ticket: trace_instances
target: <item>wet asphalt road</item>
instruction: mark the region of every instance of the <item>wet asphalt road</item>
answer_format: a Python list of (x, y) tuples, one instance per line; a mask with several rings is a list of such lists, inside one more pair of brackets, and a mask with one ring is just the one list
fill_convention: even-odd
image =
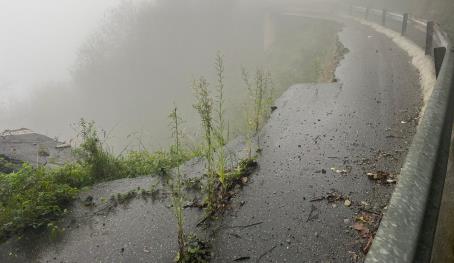
[[(315, 85), (297, 85), (290, 88), (276, 103), (277, 108), (262, 133), (262, 152), (259, 158), (260, 168), (253, 177), (253, 181), (234, 201), (245, 204), (228, 214), (223, 221), (224, 227), (217, 230), (214, 242), (215, 262), (231, 262), (238, 259), (247, 262), (339, 262), (362, 261), (364, 257), (363, 250), (367, 242), (352, 227), (361, 207), (380, 213), (388, 203), (393, 186), (376, 183), (368, 178), (367, 173), (381, 171), (398, 174), (407, 148), (415, 131), (421, 100), (417, 73), (406, 54), (400, 50), (387, 38), (363, 26), (346, 22), (344, 29), (340, 34), (340, 40), (349, 51), (335, 73), (339, 83)], [(312, 201), (330, 192), (335, 192), (349, 199), (353, 205), (345, 207), (343, 199), (333, 203), (326, 200)], [(240, 228), (231, 226), (246, 226), (250, 224), (256, 225)]]
[[(409, 62), (409, 58), (388, 39), (363, 26), (347, 22), (339, 39), (349, 51), (335, 73), (339, 83), (298, 85), (291, 87), (276, 103), (277, 107), (261, 134), (262, 152), (258, 160), (260, 168), (252, 177), (251, 183), (234, 199), (232, 209), (212, 228), (213, 262), (231, 262), (236, 259), (245, 262), (347, 262), (356, 257), (361, 260), (364, 241), (351, 226), (363, 200), (369, 210), (379, 212), (386, 206), (393, 186), (377, 184), (366, 177), (367, 172), (385, 171), (394, 174), (399, 173), (402, 161), (415, 130), (421, 100), (417, 72)], [(98, 185), (84, 193), (76, 203), (72, 214), (59, 225), (67, 229), (55, 239), (39, 234), (18, 240), (11, 240), (0, 246), (0, 262), (172, 262), (176, 249), (175, 221), (164, 188), (161, 197), (154, 201), (137, 198), (124, 207), (118, 207), (110, 211), (103, 210), (110, 196), (137, 188), (148, 189), (158, 179), (149, 177), (125, 179)], [(186, 209), (186, 228), (198, 232), (204, 232), (193, 227), (203, 214), (196, 209)], [(343, 200), (332, 202), (326, 200), (310, 201), (325, 196), (329, 192), (334, 192), (351, 200), (351, 207), (346, 207)], [(186, 173), (200, 174), (203, 167), (196, 162), (188, 165)], [(87, 208), (82, 203), (88, 194), (94, 198), (97, 207)]]

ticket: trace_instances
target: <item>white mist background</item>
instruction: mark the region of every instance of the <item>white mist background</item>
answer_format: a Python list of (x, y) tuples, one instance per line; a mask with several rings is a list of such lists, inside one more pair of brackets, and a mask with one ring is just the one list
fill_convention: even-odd
[[(10, 111), (16, 103), (26, 100), (33, 89), (39, 88), (41, 83), (49, 81), (67, 81), (69, 77), (69, 69), (76, 58), (77, 50), (103, 19), (110, 9), (118, 5), (122, 0), (0, 0), (0, 114), (12, 114)], [(4, 128), (0, 123), (0, 128)]]

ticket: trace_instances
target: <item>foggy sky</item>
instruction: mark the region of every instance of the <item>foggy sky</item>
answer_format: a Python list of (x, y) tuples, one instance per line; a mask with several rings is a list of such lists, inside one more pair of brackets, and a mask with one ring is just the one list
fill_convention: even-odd
[(24, 96), (32, 89), (37, 87), (37, 83), (49, 81), (60, 81), (67, 80), (69, 76), (68, 70), (76, 57), (76, 51), (85, 40), (88, 35), (92, 33), (103, 18), (107, 10), (117, 5), (120, 0), (0, 0), (0, 102), (7, 100), (6, 96), (13, 94)]

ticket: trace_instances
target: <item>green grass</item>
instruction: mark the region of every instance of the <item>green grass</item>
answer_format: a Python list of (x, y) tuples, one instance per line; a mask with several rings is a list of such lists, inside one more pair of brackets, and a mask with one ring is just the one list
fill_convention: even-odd
[(81, 188), (100, 182), (122, 178), (131, 178), (144, 175), (153, 175), (166, 174), (172, 169), (197, 155), (185, 150), (177, 150), (172, 147), (167, 151), (160, 151), (152, 153), (146, 151), (136, 152), (131, 152), (123, 156), (116, 156), (108, 152), (99, 138), (94, 123), (88, 123), (82, 120), (80, 124), (83, 143), (74, 151), (79, 160), (75, 163), (70, 163), (58, 168), (34, 167), (28, 164), (23, 164), (20, 168), (12, 167), (14, 163), (1, 159), (2, 171), (7, 171), (11, 168), (17, 170), (7, 173), (0, 173), (0, 242), (14, 235), (20, 235), (30, 229), (37, 229), (50, 225), (68, 212), (67, 207), (77, 196)]
[[(0, 241), (6, 239), (11, 235), (20, 233), (29, 228), (39, 228), (45, 226), (52, 221), (57, 219), (67, 212), (66, 207), (75, 197), (78, 193), (78, 187), (74, 186), (70, 183), (79, 181), (79, 179), (66, 182), (63, 178), (59, 178), (62, 172), (67, 172), (71, 169), (48, 170), (44, 167), (34, 168), (27, 164), (25, 164), (18, 172), (0, 175)], [(85, 175), (77, 175), (81, 177), (85, 177)]]

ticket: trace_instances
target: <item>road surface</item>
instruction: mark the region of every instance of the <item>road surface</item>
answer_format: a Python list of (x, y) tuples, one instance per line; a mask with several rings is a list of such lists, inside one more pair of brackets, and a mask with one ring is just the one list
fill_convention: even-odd
[[(379, 214), (386, 207), (393, 189), (392, 183), (378, 183), (368, 178), (367, 173), (389, 173), (394, 176), (399, 173), (405, 154), (414, 134), (421, 102), (418, 74), (405, 52), (399, 49), (386, 37), (366, 27), (346, 21), (344, 29), (340, 34), (340, 40), (349, 51), (335, 73), (339, 83), (327, 85), (294, 85), (278, 101), (276, 110), (262, 132), (262, 152), (259, 159), (260, 170), (253, 176), (253, 181), (237, 198), (243, 205), (226, 216), (220, 228), (215, 229), (214, 250), (215, 262), (231, 262), (235, 260), (270, 262), (346, 262), (363, 260), (363, 249), (367, 250), (370, 233), (380, 220)], [(246, 226), (250, 224), (254, 226), (240, 228), (231, 226)]]

